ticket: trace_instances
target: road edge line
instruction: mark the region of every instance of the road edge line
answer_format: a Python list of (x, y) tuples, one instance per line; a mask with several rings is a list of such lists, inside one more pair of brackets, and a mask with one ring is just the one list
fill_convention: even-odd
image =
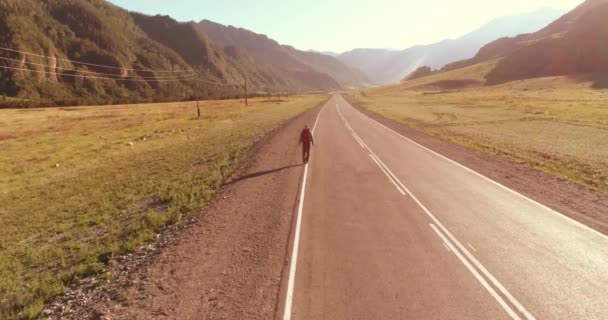
[[(297, 265), (301, 228), (301, 224), (305, 194), (308, 171), (308, 164), (306, 162), (302, 179), (296, 222), (296, 230), (295, 228), (293, 243), (288, 280), (284, 309), (283, 320), (291, 320), (293, 300), (295, 284), (295, 276), (297, 269)], [(321, 113), (329, 102), (329, 100), (321, 109), (318, 114), (312, 129), (313, 135), (318, 123)]]

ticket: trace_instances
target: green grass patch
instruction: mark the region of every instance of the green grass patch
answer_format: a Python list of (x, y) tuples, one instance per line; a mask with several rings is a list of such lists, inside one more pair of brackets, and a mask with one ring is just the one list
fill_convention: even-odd
[(239, 101), (215, 101), (202, 103), (202, 119), (196, 119), (196, 109), (192, 102), (166, 104), (38, 109), (0, 110), (0, 224), (3, 228), (0, 238), (0, 319), (33, 318), (39, 313), (47, 299), (64, 291), (66, 287), (81, 277), (100, 272), (107, 257), (125, 253), (139, 248), (167, 226), (180, 222), (185, 214), (207, 204), (226, 176), (233, 173), (238, 162), (263, 135), (280, 123), (316, 105), (326, 97), (318, 95), (293, 97), (288, 101), (273, 103), (257, 99), (250, 100), (250, 106), (246, 107)]

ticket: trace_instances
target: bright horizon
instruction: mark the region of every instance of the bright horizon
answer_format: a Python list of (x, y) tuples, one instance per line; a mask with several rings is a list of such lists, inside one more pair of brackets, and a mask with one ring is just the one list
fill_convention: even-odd
[(543, 8), (570, 10), (584, 1), (580, 0), (521, 0), (499, 1), (475, 0), (436, 0), (423, 2), (408, 0), (377, 0), (372, 3), (367, 0), (337, 0), (330, 3), (320, 0), (289, 2), (278, 0), (257, 1), (251, 0), (217, 1), (201, 0), (182, 0), (178, 4), (164, 0), (108, 0), (126, 9), (152, 15), (159, 14), (168, 15), (179, 21), (198, 21), (206, 19), (222, 24), (245, 28), (257, 33), (264, 34), (282, 44), (287, 44), (303, 50), (331, 51), (339, 53), (358, 48), (382, 48), (403, 49), (414, 45), (434, 43), (449, 38), (456, 38), (474, 30), (496, 18), (533, 11)]

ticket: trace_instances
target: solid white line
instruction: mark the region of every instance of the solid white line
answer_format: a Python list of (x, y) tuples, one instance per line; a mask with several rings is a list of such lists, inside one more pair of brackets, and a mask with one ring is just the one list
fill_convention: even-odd
[(447, 251), (451, 253), (452, 252), (449, 248), (446, 243), (442, 241), (443, 246), (445, 247)]
[(404, 192), (398, 185), (391, 177), (381, 165), (374, 157), (374, 156), (370, 154), (370, 156), (372, 159), (378, 166), (387, 177), (390, 183), (391, 182), (403, 196), (404, 195), (406, 194)]
[(434, 232), (440, 237), (444, 244), (448, 244), (447, 245), (457, 257), (482, 285), (495, 299), (503, 308), (509, 315), (512, 319), (517, 320), (522, 320), (488, 283), (466, 259), (462, 256), (460, 252), (455, 249), (452, 244), (437, 228), (432, 222), (430, 225)]
[(474, 251), (477, 252), (477, 249), (474, 247), (469, 243), (466, 244)]
[(352, 133), (355, 138), (363, 145), (363, 142), (356, 132), (355, 133), (353, 129)]
[(352, 134), (355, 139), (359, 144), (362, 148), (366, 148), (365, 147), (362, 142), (353, 131)]
[(452, 252), (452, 251), (443, 239), (439, 234), (439, 233), (435, 228), (435, 227), (431, 222), (429, 225), (435, 232), (440, 238), (442, 244), (446, 249), (448, 252)]
[[(308, 162), (305, 166), (302, 180), (302, 184), (299, 201), (298, 210), (296, 221), (296, 227), (294, 236), (294, 240), (291, 257), (289, 275), (283, 319), (286, 320), (291, 320), (293, 302), (296, 272), (300, 238), (302, 217), (304, 201), (306, 187), (308, 168)], [(325, 106), (319, 111), (312, 130), (313, 134), (315, 130), (321, 113), (324, 110)]]
[(422, 203), (418, 199), (394, 174), (379, 158), (365, 142), (364, 143), (366, 147), (372, 155), (374, 155), (400, 186), (418, 205), (441, 229), (456, 245), (473, 263), (509, 300), (527, 319), (535, 319), (510, 293), (471, 253), (464, 247)]
[(350, 131), (353, 132), (354, 132), (354, 131), (348, 122), (345, 121), (347, 120), (344, 120), (345, 124)]
[(437, 156), (491, 183), (536, 205), (567, 220), (576, 225), (586, 230), (596, 234), (607, 240), (608, 240), (608, 235), (607, 235), (557, 211), (531, 198), (512, 189), (498, 182), (493, 180), (488, 177), (453, 160), (437, 152), (422, 145), (411, 139), (406, 137), (399, 133), (391, 129), (354, 108), (358, 112), (373, 122), (403, 139), (412, 143)]

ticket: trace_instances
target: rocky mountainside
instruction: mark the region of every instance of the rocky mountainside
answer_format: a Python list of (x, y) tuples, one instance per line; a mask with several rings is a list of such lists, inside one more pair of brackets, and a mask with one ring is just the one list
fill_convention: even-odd
[(342, 86), (362, 86), (369, 82), (360, 70), (349, 67), (334, 57), (316, 52), (298, 50), (290, 46), (280, 44), (264, 35), (258, 34), (248, 30), (231, 26), (226, 26), (207, 20), (203, 20), (197, 24), (197, 28), (218, 45), (242, 48), (261, 63), (271, 63), (298, 79), (305, 81), (312, 78), (321, 83), (332, 82), (329, 78), (334, 79)]
[[(207, 84), (201, 95), (211, 97), (229, 97), (243, 93), (239, 85), (247, 81), (250, 87), (261, 90), (308, 91), (330, 91), (343, 87), (330, 75), (341, 69), (332, 64), (329, 56), (316, 56), (318, 68), (314, 69), (304, 62), (300, 69), (286, 69), (280, 61), (261, 60), (240, 45), (215, 44), (195, 23), (180, 23), (166, 16), (147, 16), (127, 11), (103, 0), (0, 0), (0, 95), (25, 99), (29, 101), (52, 101), (59, 104), (91, 104), (141, 102), (192, 99), (195, 95), (194, 69), (200, 69)], [(341, 80), (351, 75), (345, 74)], [(294, 51), (293, 56), (301, 55)]]
[(340, 55), (339, 59), (351, 66), (357, 66), (366, 73), (372, 81), (381, 84), (386, 84), (398, 82), (411, 72), (422, 66), (428, 66), (434, 69), (439, 69), (452, 62), (473, 57), (483, 45), (502, 37), (537, 31), (556, 19), (564, 13), (560, 10), (550, 9), (543, 9), (533, 12), (499, 18), (490, 22), (470, 33), (454, 40), (446, 40), (430, 45), (416, 46), (403, 50), (365, 49), (357, 49)]
[(608, 0), (588, 0), (573, 11), (536, 33), (503, 41), (500, 45), (502, 51), (497, 53), (503, 57), (498, 64), (486, 77), (488, 84), (497, 84), (515, 80), (551, 76), (588, 74), (597, 82), (605, 82), (608, 69)]

